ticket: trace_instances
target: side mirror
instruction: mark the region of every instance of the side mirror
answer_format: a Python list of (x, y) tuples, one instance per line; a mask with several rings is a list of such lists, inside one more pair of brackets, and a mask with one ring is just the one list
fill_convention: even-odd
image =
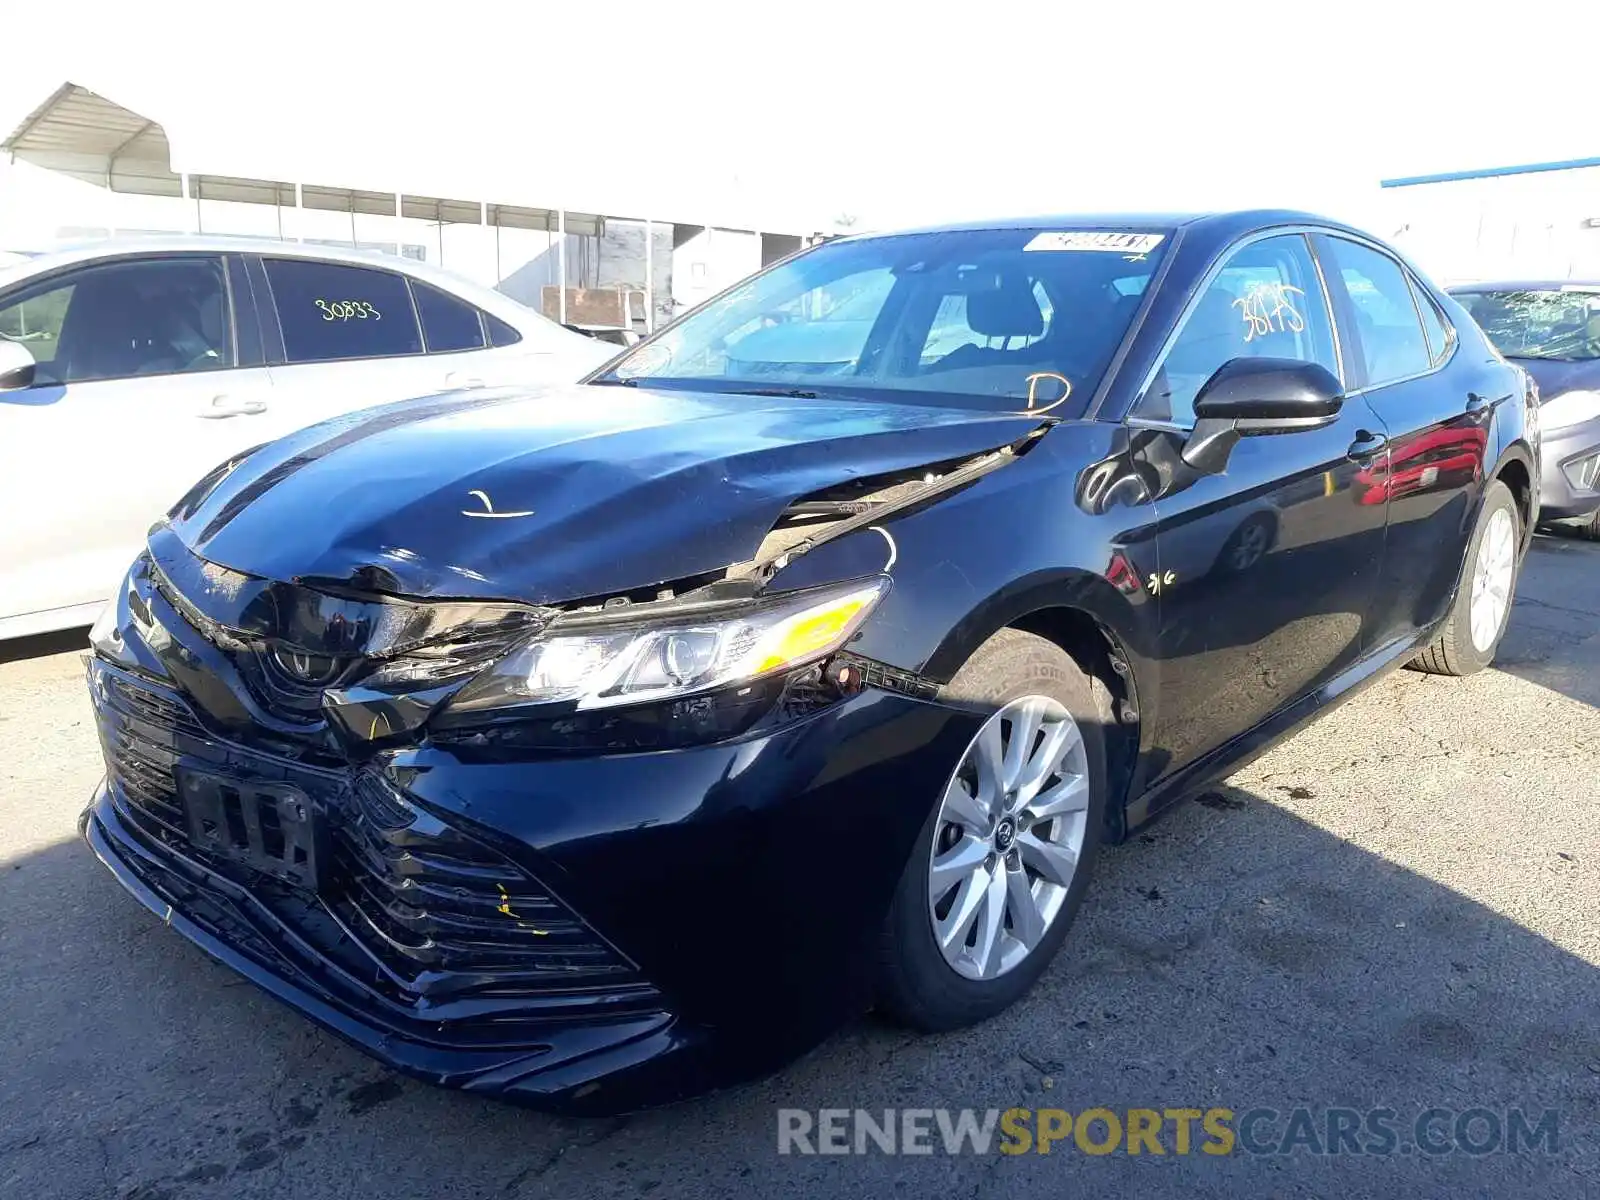
[(36, 371), (36, 363), (31, 353), (20, 343), (0, 335), (0, 391), (17, 390), (29, 387), (33, 384)]
[(1220, 473), (1240, 436), (1287, 433), (1326, 426), (1336, 420), (1343, 403), (1342, 387), (1334, 375), (1318, 364), (1298, 360), (1271, 358), (1236, 358), (1224, 363), (1201, 388), (1194, 402), (1196, 424), (1184, 446), (1181, 457), (1189, 466), (1208, 474)]

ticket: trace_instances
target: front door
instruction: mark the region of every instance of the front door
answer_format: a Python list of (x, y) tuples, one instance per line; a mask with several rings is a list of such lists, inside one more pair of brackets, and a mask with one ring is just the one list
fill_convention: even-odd
[(104, 601), (140, 547), (148, 529), (192, 484), (229, 455), (264, 440), (258, 423), (270, 409), (270, 381), (264, 368), (239, 368), (227, 282), (220, 257), (172, 255), (87, 265), (23, 284), (0, 299), (0, 334), (21, 341), (38, 364), (32, 387), (0, 393), (0, 585), (0, 619)]
[(1194, 421), (1193, 398), (1218, 367), (1239, 357), (1271, 357), (1316, 362), (1340, 377), (1341, 365), (1326, 296), (1307, 238), (1297, 232), (1255, 240), (1233, 249), (1204, 286), (1130, 418), (1148, 476), (1160, 482), (1155, 494), (1157, 568), (1142, 582), (1160, 604), (1159, 685), (1143, 707), (1155, 769), (1152, 781), (1193, 761), (1327, 682), (1358, 659), (1370, 635), (1367, 620), (1384, 554), (1384, 504), (1366, 503), (1356, 486), (1358, 476), (1383, 445), (1384, 425), (1360, 397), (1348, 399), (1336, 421), (1322, 428), (1240, 439), (1222, 474), (1202, 475), (1183, 464), (1178, 454)]

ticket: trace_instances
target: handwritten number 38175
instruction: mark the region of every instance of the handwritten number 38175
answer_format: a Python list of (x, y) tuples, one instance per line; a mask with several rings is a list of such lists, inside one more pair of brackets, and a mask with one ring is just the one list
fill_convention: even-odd
[(368, 302), (360, 301), (327, 301), (319, 299), (313, 302), (322, 311), (324, 321), (359, 319), (369, 319), (381, 320), (381, 315), (377, 309)]

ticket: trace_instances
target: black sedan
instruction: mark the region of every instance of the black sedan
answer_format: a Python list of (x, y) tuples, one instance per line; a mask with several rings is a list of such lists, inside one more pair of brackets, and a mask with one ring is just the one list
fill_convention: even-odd
[(108, 774), (82, 821), (88, 844), (125, 887), (170, 925), (286, 1003), (389, 1064), (424, 1079), (569, 1111), (614, 1113), (768, 1073), (870, 1006), (927, 1032), (979, 1022), (1019, 999), (1055, 956), (1087, 888), (1096, 852), (1400, 663), (1455, 676), (1482, 669), (1495, 653), (1539, 503), (1535, 395), (1459, 307), (1384, 245), (1343, 226), (1288, 212), (1182, 218), (1069, 217), (839, 239), (794, 256), (714, 299), (570, 391), (463, 393), (357, 412), (267, 445), (208, 474), (157, 526), (93, 635), (89, 678)]
[(1566, 280), (1483, 283), (1452, 289), (1452, 293), (1473, 316), (1490, 340), (1508, 359), (1525, 369), (1538, 384), (1541, 404), (1539, 415), (1542, 443), (1541, 518), (1579, 527), (1591, 538), (1600, 539), (1600, 283)]

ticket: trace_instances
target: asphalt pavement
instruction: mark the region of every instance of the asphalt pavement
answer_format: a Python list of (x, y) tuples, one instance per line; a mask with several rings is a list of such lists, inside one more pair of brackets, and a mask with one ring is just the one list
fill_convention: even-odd
[[(1600, 686), (1600, 545), (1541, 536), (1528, 562), (1498, 667), (1466, 681), (1395, 672), (1228, 782), (1102, 857), (1087, 903), (1058, 960), (1025, 1002), (986, 1026), (943, 1037), (913, 1037), (866, 1017), (804, 1060), (761, 1084), (661, 1111), (603, 1122), (562, 1120), (405, 1080), (323, 1033), (207, 959), (124, 894), (76, 838), (75, 821), (101, 771), (74, 634), (0, 646), (0, 1174), (0, 1199), (191, 1200), (213, 1197), (527, 1197), (1183, 1196), (1578, 1196), (1600, 1191)], [(1254, 1112), (1253, 1149), (1282, 1147), (1295, 1120), (1313, 1132), (1290, 1153), (1176, 1151), (1088, 1154), (1069, 1138), (1043, 1154), (932, 1154), (778, 1154), (779, 1109), (963, 1109), (1182, 1109)], [(1461, 1149), (1424, 1154), (1407, 1135), (1428, 1109), (1451, 1116), (1482, 1108), (1503, 1125), (1555, 1113), (1554, 1136), (1516, 1153), (1492, 1148), (1483, 1114)], [(1401, 1135), (1387, 1152), (1329, 1154), (1328, 1111), (1393, 1110)]]

